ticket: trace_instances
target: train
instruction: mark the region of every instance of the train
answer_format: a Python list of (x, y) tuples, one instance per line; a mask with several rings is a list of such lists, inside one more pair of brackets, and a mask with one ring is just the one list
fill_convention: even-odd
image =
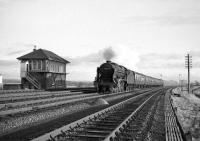
[(130, 70), (123, 66), (110, 61), (106, 61), (106, 62), (100, 65), (100, 67), (97, 67), (97, 71), (95, 79), (94, 84), (96, 88), (98, 93), (108, 93), (117, 92), (130, 91), (135, 89), (133, 88), (141, 88), (158, 87), (162, 87), (163, 85), (163, 80), (142, 74), (135, 71)]

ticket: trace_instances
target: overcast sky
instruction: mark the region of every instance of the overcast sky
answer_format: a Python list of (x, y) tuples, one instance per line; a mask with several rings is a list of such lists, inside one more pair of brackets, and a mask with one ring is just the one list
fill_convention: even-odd
[(130, 69), (159, 78), (161, 74), (165, 80), (178, 80), (179, 73), (186, 80), (186, 69), (184, 69), (184, 56), (189, 52), (193, 57), (193, 67), (191, 71), (192, 80), (200, 80), (200, 1), (198, 0), (0, 0), (0, 72), (4, 78), (19, 78), (20, 70), (20, 65), (16, 58), (33, 50), (33, 45), (37, 45), (37, 48), (41, 48), (52, 51), (71, 62), (67, 67), (68, 76), (67, 77), (68, 80), (84, 80), (93, 81), (96, 73), (96, 67), (105, 61), (102, 56), (103, 51), (111, 46), (116, 55), (114, 61)]

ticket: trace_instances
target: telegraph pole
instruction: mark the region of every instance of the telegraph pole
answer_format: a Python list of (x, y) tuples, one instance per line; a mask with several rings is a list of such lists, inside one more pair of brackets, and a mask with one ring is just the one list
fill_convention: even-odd
[(4, 75), (0, 74), (0, 90), (3, 90), (3, 76)]
[(185, 68), (188, 69), (188, 95), (190, 91), (190, 68), (192, 68), (192, 55), (191, 57), (188, 53), (186, 57), (185, 55)]

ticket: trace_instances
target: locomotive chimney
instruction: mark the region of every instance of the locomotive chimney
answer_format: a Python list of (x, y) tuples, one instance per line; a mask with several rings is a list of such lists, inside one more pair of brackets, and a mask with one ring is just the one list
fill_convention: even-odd
[(111, 63), (111, 61), (109, 60), (107, 60), (106, 63)]

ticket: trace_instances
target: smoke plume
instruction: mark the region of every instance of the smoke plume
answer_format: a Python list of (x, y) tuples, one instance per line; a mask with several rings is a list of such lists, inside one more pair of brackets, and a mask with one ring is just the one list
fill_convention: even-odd
[(106, 61), (111, 61), (112, 58), (115, 57), (116, 54), (115, 53), (112, 49), (112, 47), (108, 47), (110, 48), (106, 48), (103, 52), (103, 56)]

